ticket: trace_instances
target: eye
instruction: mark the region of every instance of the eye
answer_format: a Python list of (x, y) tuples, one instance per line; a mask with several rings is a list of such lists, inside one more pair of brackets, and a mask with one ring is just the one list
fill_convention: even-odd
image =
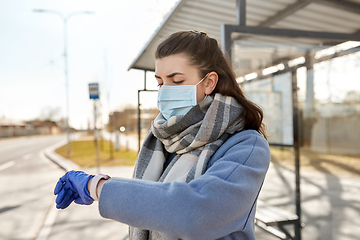
[(184, 82), (184, 80), (179, 80), (181, 81), (174, 81), (174, 84), (180, 84)]

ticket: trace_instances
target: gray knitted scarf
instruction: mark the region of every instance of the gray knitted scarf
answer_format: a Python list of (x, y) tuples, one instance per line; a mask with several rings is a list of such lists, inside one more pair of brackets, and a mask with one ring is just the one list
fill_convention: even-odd
[[(200, 176), (206, 171), (208, 163), (211, 157), (226, 140), (230, 134), (232, 134), (243, 129), (244, 125), (242, 107), (233, 97), (216, 94), (214, 97), (208, 96), (185, 115), (172, 117), (166, 121), (160, 113), (153, 122), (150, 130), (144, 141), (136, 162), (133, 177), (136, 179), (140, 179), (163, 182), (182, 181), (188, 182)], [(157, 233), (130, 227), (130, 240), (166, 239)], [(177, 153), (164, 170), (164, 164), (169, 153), (173, 153)]]

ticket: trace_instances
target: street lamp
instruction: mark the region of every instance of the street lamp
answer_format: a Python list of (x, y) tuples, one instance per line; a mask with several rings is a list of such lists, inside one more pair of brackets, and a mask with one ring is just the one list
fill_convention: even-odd
[(64, 47), (64, 75), (65, 79), (66, 97), (66, 120), (67, 144), (67, 156), (70, 156), (71, 151), (70, 138), (69, 117), (69, 84), (68, 69), (67, 38), (67, 23), (70, 18), (76, 15), (85, 14), (94, 14), (94, 12), (88, 11), (78, 11), (70, 13), (66, 15), (56, 10), (38, 9), (34, 9), (33, 11), (37, 13), (52, 13), (57, 15), (61, 17), (63, 21), (63, 25)]

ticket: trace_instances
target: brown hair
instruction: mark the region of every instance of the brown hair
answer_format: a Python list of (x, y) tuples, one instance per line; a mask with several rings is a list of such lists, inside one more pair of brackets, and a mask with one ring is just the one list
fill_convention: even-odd
[(198, 67), (200, 76), (204, 76), (211, 71), (218, 73), (218, 83), (211, 95), (218, 93), (224, 95), (233, 97), (244, 107), (245, 129), (252, 129), (257, 131), (266, 138), (265, 126), (262, 122), (263, 118), (263, 112), (261, 108), (246, 98), (235, 78), (235, 74), (228, 60), (224, 55), (215, 39), (209, 37), (205, 32), (189, 31), (180, 31), (172, 34), (158, 45), (155, 55), (156, 60), (172, 55), (182, 53), (186, 54), (190, 58), (191, 64)]

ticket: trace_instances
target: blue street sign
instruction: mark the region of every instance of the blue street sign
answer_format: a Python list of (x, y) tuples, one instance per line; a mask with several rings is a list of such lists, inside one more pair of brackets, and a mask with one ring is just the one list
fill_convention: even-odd
[(89, 83), (89, 95), (90, 99), (99, 99), (99, 87), (98, 83)]

